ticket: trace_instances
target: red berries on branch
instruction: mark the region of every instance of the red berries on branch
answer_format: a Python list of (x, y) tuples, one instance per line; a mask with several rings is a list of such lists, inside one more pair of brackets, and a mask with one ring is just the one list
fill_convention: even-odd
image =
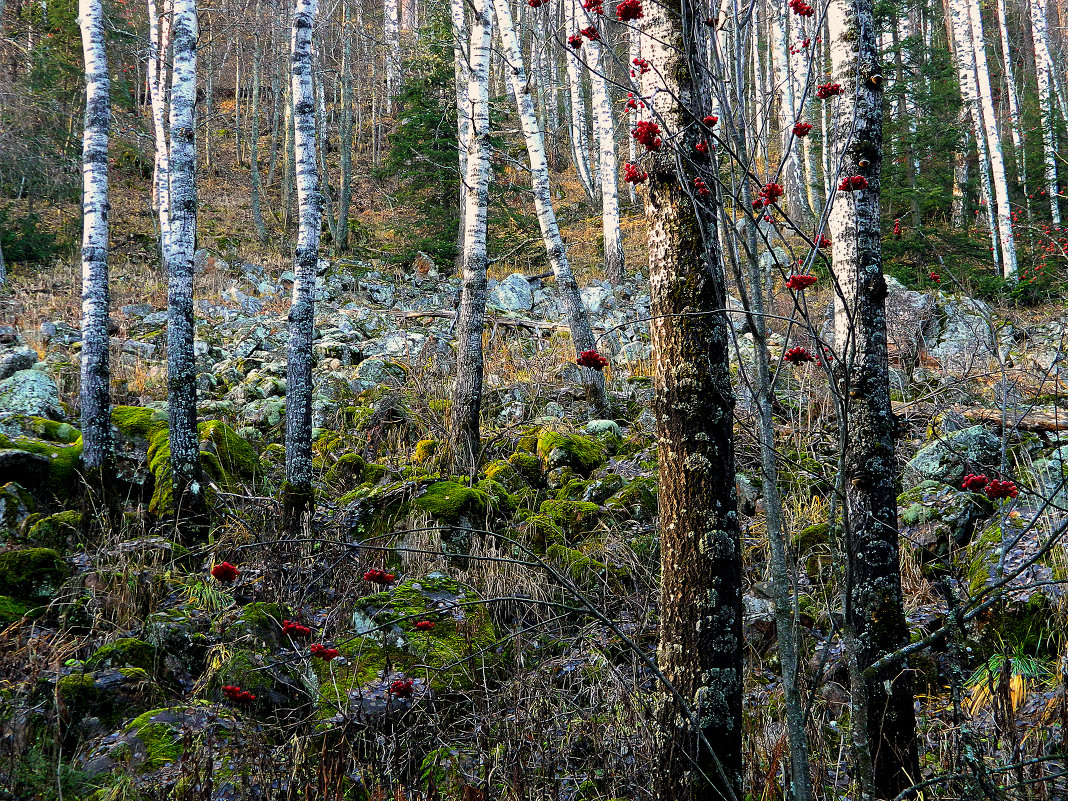
[(701, 154), (707, 155), (709, 150), (707, 141), (702, 140), (695, 143), (695, 151)]
[(796, 14), (803, 17), (810, 17), (814, 15), (814, 8), (806, 3), (802, 0), (790, 0), (789, 4), (789, 8)]
[(310, 628), (294, 621), (287, 620), (283, 620), (282, 625), (283, 634), (298, 638), (305, 638), (311, 634)]
[(624, 107), (628, 111), (635, 111), (639, 108), (644, 108), (645, 104), (636, 98), (633, 93), (628, 93), (628, 99)]
[(222, 583), (232, 583), (240, 573), (240, 570), (232, 564), (224, 561), (213, 566), (210, 572), (212, 576)]
[(573, 34), (568, 37), (567, 41), (568, 45), (575, 49), (581, 48), (584, 42), (583, 37), (579, 34)]
[(900, 238), (902, 230), (901, 225), (900, 219), (895, 219), (894, 221), (893, 234), (895, 238)]
[(413, 695), (414, 689), (414, 681), (409, 678), (395, 680), (390, 684), (387, 692), (399, 698), (409, 698)]
[(783, 357), (785, 361), (790, 363), (796, 366), (806, 362), (813, 362), (817, 359), (802, 346), (797, 346), (788, 350)]
[(941, 278), (939, 273), (933, 272), (929, 272), (929, 279), (936, 283), (941, 283)]
[(838, 191), (857, 191), (869, 188), (869, 184), (866, 178), (862, 176), (856, 175), (843, 178), (838, 187)]
[(801, 291), (817, 282), (817, 277), (809, 274), (792, 274), (786, 282), (786, 287), (792, 290)]
[(985, 489), (985, 493), (990, 500), (1010, 499), (1018, 497), (1018, 489), (1014, 482), (1010, 481), (1003, 481), (996, 479), (992, 479), (987, 485)]
[(582, 8), (592, 13), (600, 14), (604, 14), (603, 5), (603, 0), (585, 0), (582, 3)]
[(704, 124), (710, 127), (714, 127), (718, 122), (718, 116), (712, 115), (706, 115), (703, 120)]
[(752, 203), (753, 209), (758, 209), (762, 207), (770, 206), (784, 194), (783, 188), (777, 183), (772, 182), (767, 184), (762, 188), (757, 197)]
[(608, 365), (608, 360), (595, 350), (588, 350), (580, 353), (575, 362), (580, 366), (598, 370), (601, 370)]
[(617, 19), (622, 22), (632, 21), (644, 17), (641, 0), (623, 0), (617, 5), (616, 12)]
[(597, 28), (591, 25), (581, 30), (580, 33), (592, 42), (593, 41), (600, 41), (601, 37)]
[(660, 150), (662, 143), (659, 126), (655, 123), (650, 121), (640, 121), (632, 131), (633, 138), (640, 144), (644, 145), (647, 151), (656, 151)]
[(426, 620), (422, 620), (415, 623), (415, 629), (422, 631), (430, 631), (435, 627), (435, 623), (432, 621)]
[(698, 195), (705, 198), (711, 194), (710, 190), (704, 181), (699, 178), (694, 178), (694, 188)]
[(643, 170), (639, 170), (638, 166), (632, 163), (628, 162), (624, 164), (624, 181), (636, 185), (645, 182), (648, 178), (648, 173)]
[(837, 95), (841, 95), (843, 92), (841, 85), (838, 83), (825, 83), (827, 84), (818, 85), (817, 88), (816, 95), (818, 99), (824, 100)]
[(533, 8), (537, 9), (543, 5), (548, 5), (548, 0), (528, 0), (528, 5)]
[(968, 473), (964, 478), (961, 487), (963, 490), (971, 492), (978, 492), (983, 490), (989, 482), (989, 480), (986, 475), (981, 474), (977, 475)]
[(363, 577), (365, 581), (378, 584), (387, 585), (392, 584), (396, 579), (395, 575), (376, 568), (373, 568), (364, 573)]
[(631, 61), (637, 71), (637, 75), (634, 69), (631, 70), (631, 76), (634, 77), (645, 74), (651, 70), (651, 66), (648, 60), (640, 57), (636, 57)]
[(813, 127), (811, 124), (804, 122), (797, 122), (793, 127), (793, 134), (798, 137), (806, 137)]
[(814, 244), (819, 248), (827, 248), (831, 246), (831, 241), (829, 237), (822, 233), (818, 238), (814, 240)]
[(312, 656), (322, 659), (325, 661), (330, 661), (340, 656), (340, 651), (335, 648), (328, 648), (321, 644), (317, 643), (310, 646), (310, 652)]
[(222, 692), (227, 699), (240, 702), (249, 702), (256, 699), (255, 695), (247, 691), (242, 690), (239, 686), (233, 685), (226, 685), (222, 687)]

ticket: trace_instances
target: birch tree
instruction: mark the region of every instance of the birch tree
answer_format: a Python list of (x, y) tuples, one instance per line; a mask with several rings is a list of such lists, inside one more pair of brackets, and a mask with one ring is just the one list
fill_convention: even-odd
[(383, 34), (385, 42), (386, 53), (385, 60), (385, 91), (387, 107), (392, 109), (393, 99), (399, 90), (400, 59), (401, 55), (400, 36), (399, 0), (384, 0), (383, 6), (384, 22)]
[(490, 0), (473, 0), (470, 47), (467, 115), (470, 122), (466, 177), (467, 191), (464, 215), (464, 239), (460, 302), (456, 322), (457, 352), (456, 377), (452, 387), (449, 432), (453, 463), (458, 471), (472, 473), (476, 470), (480, 449), (480, 409), (484, 371), (482, 341), (487, 293), (487, 257), (486, 230), (490, 179), (489, 100), (490, 51), (492, 27)]
[(828, 224), (833, 244), (833, 271), (837, 285), (834, 304), (834, 365), (842, 452), (844, 577), (843, 602), (847, 644), (851, 661), (852, 725), (854, 756), (864, 798), (891, 798), (912, 784), (918, 774), (911, 676), (906, 670), (870, 676), (864, 671), (879, 658), (910, 642), (904, 615), (898, 547), (894, 421), (890, 401), (885, 301), (887, 289), (882, 272), (879, 192), (882, 154), (883, 81), (880, 73), (873, 0), (831, 0), (828, 13), (833, 78), (844, 90), (837, 104), (832, 137), (841, 182), (832, 201)]
[(450, 13), (454, 52), (454, 77), (456, 97), (457, 118), (458, 165), (460, 178), (459, 185), (459, 215), (457, 243), (457, 253), (454, 268), (458, 271), (462, 270), (465, 237), (466, 231), (465, 221), (467, 186), (467, 158), (471, 121), (469, 117), (470, 109), (467, 93), (469, 74), (468, 54), (466, 44), (468, 33), (465, 8), (463, 0), (450, 0)]
[(167, 195), (169, 214), (169, 245), (165, 245), (168, 270), (168, 311), (167, 344), (169, 443), (175, 510), (180, 521), (189, 512), (196, 516), (203, 506), (203, 488), (200, 482), (197, 416), (196, 365), (193, 347), (195, 332), (193, 297), (194, 255), (197, 215), (195, 126), (194, 109), (196, 94), (198, 28), (196, 0), (173, 0), (173, 64), (170, 96), (169, 159), (169, 191)]
[[(595, 341), (589, 319), (570, 265), (551, 201), (548, 163), (544, 145), (544, 138), (537, 119), (518, 40), (515, 31), (508, 0), (494, 0), (502, 51), (516, 103), (530, 163), (534, 201), (542, 237), (553, 272), (558, 293), (571, 334), (576, 356), (585, 351), (595, 350)], [(602, 372), (589, 368), (581, 368), (599, 414), (607, 414), (604, 378)]]
[(1057, 226), (1061, 222), (1058, 199), (1057, 151), (1054, 136), (1054, 120), (1053, 107), (1051, 102), (1052, 62), (1049, 49), (1047, 29), (1047, 0), (1030, 0), (1030, 14), (1032, 34), (1034, 45), (1040, 115), (1043, 144), (1045, 179), (1045, 189), (1050, 201), (1051, 221)]
[(82, 320), (81, 380), (80, 384), (81, 426), (83, 442), (82, 463), (91, 483), (102, 487), (113, 456), (111, 425), (108, 317), (109, 307), (108, 251), (109, 225), (108, 147), (111, 115), (110, 102), (110, 86), (101, 0), (80, 0), (78, 21), (81, 31), (86, 93), (83, 140)]
[[(568, 82), (569, 116), (570, 122), (569, 135), (573, 161), (579, 181), (589, 199), (593, 202), (597, 197), (597, 191), (594, 186), (593, 175), (590, 169), (587, 116), (586, 103), (582, 88), (582, 76), (579, 57), (570, 46), (565, 48), (566, 69)], [(576, 23), (575, 0), (564, 0), (564, 30), (567, 35), (573, 35), (577, 28)]]
[(147, 77), (155, 142), (152, 191), (153, 205), (158, 217), (160, 232), (160, 250), (165, 265), (168, 259), (170, 218), (169, 201), (170, 196), (169, 173), (170, 151), (166, 126), (167, 115), (166, 100), (168, 82), (167, 55), (170, 48), (172, 10), (172, 0), (163, 0), (163, 15), (159, 13), (155, 0), (148, 0), (149, 40), (147, 63)]
[(678, 693), (665, 699), (660, 718), (661, 745), (656, 796), (662, 799), (742, 799), (742, 709), (741, 552), (736, 508), (733, 430), (734, 399), (729, 372), (729, 326), (722, 312), (728, 299), (718, 245), (715, 183), (705, 160), (704, 178), (684, 170), (681, 155), (694, 153), (698, 135), (693, 116), (702, 103), (684, 42), (701, 40), (697, 27), (704, 16), (692, 0), (643, 3), (642, 54), (652, 67), (641, 79), (641, 96), (650, 107), (650, 118), (639, 134), (647, 144), (648, 192), (646, 198), (654, 371), (654, 412), (657, 418), (661, 563), (659, 667)]
[[(255, 232), (261, 244), (266, 244), (268, 240), (267, 233), (263, 218), (260, 196), (262, 191), (259, 161), (260, 100), (261, 88), (261, 74), (263, 51), (262, 37), (257, 35), (254, 48), (252, 71), (252, 106), (250, 140), (250, 178), (251, 208)], [(255, 14), (257, 25), (262, 21), (259, 0), (257, 0)]]
[(285, 518), (289, 527), (298, 527), (312, 505), (312, 384), (314, 321), (314, 299), (321, 225), (319, 178), (316, 153), (315, 100), (313, 80), (312, 35), (318, 0), (295, 0), (291, 37), (291, 91), (299, 223), (298, 239), (294, 259), (294, 283), (289, 317), (290, 331), (287, 365), (286, 418), (286, 479)]

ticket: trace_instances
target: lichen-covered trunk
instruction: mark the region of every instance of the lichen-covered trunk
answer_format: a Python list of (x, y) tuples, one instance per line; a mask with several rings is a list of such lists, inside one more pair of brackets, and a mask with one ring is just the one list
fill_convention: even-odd
[[(835, 375), (840, 406), (840, 432), (846, 469), (842, 515), (845, 557), (843, 600), (845, 623), (856, 677), (879, 658), (909, 643), (909, 633), (904, 616), (898, 548), (894, 422), (890, 401), (885, 302), (887, 290), (881, 267), (879, 200), (882, 148), (883, 85), (879, 70), (872, 0), (832, 0), (828, 14), (834, 80), (845, 88), (835, 112), (833, 146), (843, 177), (864, 177), (868, 188), (836, 192), (829, 218), (834, 273), (842, 292), (835, 297)], [(911, 676), (908, 671), (895, 670), (891, 673), (853, 682), (853, 740), (856, 769), (867, 797), (891, 798), (914, 781), (918, 774)]]
[(458, 472), (472, 473), (476, 470), (480, 451), (480, 412), (484, 368), (482, 342), (487, 294), (487, 266), (486, 229), (490, 182), (489, 97), (490, 52), (492, 25), (490, 0), (474, 0), (471, 6), (472, 18), (470, 48), (467, 115), (470, 121), (466, 181), (467, 187), (460, 305), (456, 321), (457, 355), (456, 376), (452, 387), (449, 432), (453, 464)]
[[(660, 799), (740, 799), (742, 766), (742, 563), (736, 507), (733, 432), (734, 401), (729, 372), (729, 327), (725, 315), (713, 311), (725, 308), (727, 297), (716, 229), (716, 192), (711, 166), (705, 159), (691, 158), (703, 109), (683, 42), (698, 40), (695, 27), (704, 16), (691, 0), (670, 0), (662, 4), (644, 3), (642, 54), (652, 65), (641, 81), (641, 95), (652, 104), (650, 119), (661, 125), (664, 148), (645, 157), (649, 177), (646, 203), (654, 369), (654, 410), (657, 420), (659, 464), (659, 526), (661, 549), (661, 588), (658, 660), (661, 670), (679, 694), (665, 697), (660, 720), (657, 795)], [(699, 178), (710, 188), (706, 196), (694, 190)], [(681, 163), (697, 172), (681, 172)]]
[[(576, 354), (595, 349), (595, 342), (588, 314), (581, 300), (581, 296), (570, 265), (551, 200), (548, 162), (545, 150), (543, 134), (539, 126), (529, 88), (521, 50), (516, 36), (508, 0), (494, 0), (504, 61), (515, 97), (530, 164), (534, 199), (540, 229)], [(604, 377), (600, 371), (583, 367), (584, 378), (594, 404), (601, 415), (607, 412)]]
[(1041, 126), (1042, 134), (1046, 185), (1045, 190), (1049, 197), (1050, 203), (1051, 220), (1056, 226), (1061, 222), (1058, 198), (1057, 154), (1054, 136), (1054, 115), (1051, 100), (1052, 62), (1049, 50), (1047, 27), (1047, 0), (1030, 0), (1030, 11), (1032, 34), (1034, 45)]
[(291, 88), (296, 178), (298, 198), (298, 237), (294, 260), (294, 281), (289, 319), (290, 335), (287, 358), (286, 422), (286, 476), (285, 519), (287, 528), (298, 527), (312, 504), (312, 387), (314, 320), (314, 298), (321, 228), (321, 210), (316, 147), (315, 102), (313, 80), (312, 33), (318, 0), (296, 0), (292, 21), (291, 46)]
[(195, 333), (193, 297), (193, 264), (197, 219), (196, 162), (194, 107), (196, 98), (197, 19), (196, 0), (173, 0), (173, 65), (170, 98), (170, 132), (169, 219), (167, 361), (168, 373), (168, 408), (172, 479), (176, 515), (180, 521), (189, 513), (196, 515), (203, 506), (203, 489), (200, 480), (197, 422), (196, 366), (193, 345)]
[(1000, 136), (996, 119), (979, 4), (978, 0), (966, 0), (967, 6), (965, 21), (970, 27), (972, 49), (974, 53), (979, 94), (986, 138), (990, 156), (991, 174), (994, 196), (997, 206), (996, 212), (998, 239), (1001, 250), (1001, 264), (1004, 277), (1014, 279), (1017, 269), (1015, 239), (1013, 231), (1007, 179)]
[(80, 398), (83, 445), (82, 461), (91, 483), (100, 484), (110, 466), (113, 453), (109, 385), (109, 346), (108, 323), (109, 297), (108, 261), (109, 221), (108, 148), (110, 125), (110, 89), (101, 0), (79, 0), (79, 17), (85, 68), (86, 101), (83, 140), (83, 200), (82, 265), (82, 334)]

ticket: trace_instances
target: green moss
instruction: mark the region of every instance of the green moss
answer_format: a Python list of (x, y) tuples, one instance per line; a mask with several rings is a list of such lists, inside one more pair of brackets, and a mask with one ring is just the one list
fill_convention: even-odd
[(348, 486), (353, 484), (376, 483), (384, 477), (386, 471), (384, 466), (366, 462), (360, 455), (353, 453), (348, 453), (340, 456), (327, 472), (324, 478), (328, 484)]
[(60, 555), (54, 550), (45, 548), (31, 548), (11, 551), (0, 554), (0, 594), (9, 595), (18, 599), (43, 600), (52, 597), (70, 574), (69, 568)]
[(531, 513), (523, 514), (524, 510), (520, 510), (521, 521), (518, 527), (521, 537), (531, 548), (536, 553), (544, 553), (549, 545), (564, 541), (564, 535), (561, 526), (545, 514)]
[(414, 448), (412, 454), (412, 460), (417, 463), (422, 464), (428, 463), (438, 452), (441, 445), (438, 441), (431, 439), (423, 439), (418, 442)]
[(440, 416), (446, 416), (451, 408), (451, 400), (447, 398), (443, 398), (441, 399), (432, 399), (428, 401), (428, 407), (431, 411)]
[(225, 474), (230, 478), (253, 481), (261, 475), (262, 470), (259, 458), (252, 446), (223, 421), (213, 420), (198, 424), (198, 431), (201, 452), (215, 454)]
[(56, 691), (60, 699), (69, 706), (86, 709), (96, 703), (99, 698), (99, 693), (94, 676), (86, 673), (74, 673), (57, 679)]
[(605, 501), (605, 509), (615, 518), (621, 520), (625, 519), (650, 520), (657, 514), (657, 486), (654, 479), (646, 477), (641, 477), (633, 480)]
[(587, 475), (604, 462), (606, 454), (605, 446), (594, 438), (576, 434), (566, 434), (551, 430), (543, 430), (540, 435), (537, 444), (537, 453), (547, 469), (568, 466), (581, 473)]
[(550, 499), (543, 502), (538, 510), (564, 531), (572, 535), (591, 529), (598, 519), (600, 512), (600, 508), (597, 504), (582, 501), (554, 500)]
[(573, 549), (561, 544), (553, 544), (546, 550), (546, 556), (550, 562), (554, 563), (565, 571), (572, 581), (581, 586), (587, 585), (605, 573), (606, 569), (605, 564), (590, 557), (580, 551)]
[(542, 469), (541, 462), (534, 454), (518, 450), (509, 457), (508, 462), (519, 474), (526, 482), (532, 486), (538, 486), (543, 484)]
[(413, 500), (412, 506), (429, 514), (438, 519), (453, 522), (463, 515), (484, 515), (490, 497), (480, 489), (470, 488), (453, 481), (439, 481), (428, 486), (423, 494)]
[(170, 713), (168, 709), (155, 709), (144, 713), (125, 726), (124, 731), (137, 737), (145, 747), (146, 760), (138, 767), (141, 772), (154, 771), (176, 761), (182, 754), (183, 731), (172, 723), (154, 720)]
[(11, 624), (20, 620), (31, 611), (30, 607), (7, 596), (0, 595), (0, 629), (5, 628)]
[(50, 493), (58, 498), (68, 498), (77, 480), (77, 471), (80, 466), (82, 449), (82, 443), (80, 435), (72, 444), (63, 444), (25, 437), (14, 439), (0, 434), (0, 448), (20, 450), (44, 456), (50, 460), (47, 488)]
[(27, 537), (29, 541), (37, 545), (48, 547), (66, 547), (69, 539), (78, 537), (81, 531), (82, 513), (75, 511), (65, 511), (52, 515), (39, 518), (29, 528)]
[(250, 637), (265, 645), (269, 645), (280, 641), (282, 620), (289, 618), (289, 614), (280, 604), (268, 602), (255, 602), (245, 605), (242, 609), (237, 620), (227, 628), (225, 633), (229, 639), (238, 640)]
[(136, 638), (122, 638), (111, 643), (106, 644), (98, 649), (86, 662), (86, 666), (91, 669), (98, 669), (112, 667), (131, 667), (149, 671), (153, 669), (156, 655), (153, 646), (148, 643)]
[(81, 437), (80, 430), (67, 423), (54, 421), (43, 417), (30, 416), (22, 419), (23, 428), (32, 433), (34, 437), (56, 443), (71, 444), (77, 441)]
[(796, 533), (793, 538), (793, 543), (799, 554), (804, 554), (816, 546), (828, 544), (829, 526), (828, 522), (821, 522), (807, 527)]
[(505, 516), (511, 514), (515, 509), (517, 504), (504, 485), (497, 481), (488, 478), (482, 480), (476, 485), (476, 489), (484, 493), (488, 498), (491, 512), (498, 516)]

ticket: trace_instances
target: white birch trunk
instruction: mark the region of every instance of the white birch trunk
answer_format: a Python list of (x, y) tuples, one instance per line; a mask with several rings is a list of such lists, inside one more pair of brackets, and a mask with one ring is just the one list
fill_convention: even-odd
[(806, 229), (811, 223), (811, 213), (807, 206), (798, 148), (798, 142), (792, 131), (795, 122), (800, 121), (800, 109), (795, 106), (794, 79), (791, 68), (791, 57), (789, 53), (788, 23), (785, 4), (777, 1), (770, 10), (770, 20), (773, 37), (771, 44), (775, 73), (775, 93), (778, 99), (779, 113), (779, 128), (782, 164), (782, 173), (786, 207), (795, 224)]
[(1009, 106), (1009, 122), (1017, 173), (1026, 197), (1027, 191), (1026, 162), (1023, 136), (1021, 128), (1021, 114), (1016, 86), (1009, 39), (1006, 4), (1005, 0), (997, 0), (997, 14), (1002, 52), (1002, 59)]
[(193, 261), (197, 215), (195, 121), (197, 39), (198, 35), (196, 0), (173, 0), (173, 65), (170, 98), (170, 133), (168, 295), (167, 356), (168, 362), (168, 406), (172, 478), (176, 511), (192, 506), (195, 510), (202, 502), (202, 488), (199, 482), (199, 445), (197, 433), (196, 368), (194, 353)]
[[(565, 50), (570, 106), (570, 134), (572, 157), (579, 181), (591, 202), (595, 202), (597, 196), (589, 161), (589, 147), (587, 133), (587, 116), (585, 99), (583, 93), (579, 57), (569, 45)], [(577, 0), (563, 0), (565, 15), (563, 38), (578, 32), (574, 4)]]
[(294, 262), (294, 282), (289, 320), (290, 326), (287, 367), (286, 416), (286, 478), (288, 486), (287, 517), (291, 524), (298, 524), (311, 502), (312, 456), (312, 386), (314, 319), (314, 296), (317, 271), (322, 212), (316, 151), (316, 109), (313, 78), (312, 35), (318, 0), (296, 0), (293, 16), (291, 46), (291, 88), (299, 227)]
[[(600, 187), (604, 245), (604, 261), (606, 276), (614, 285), (619, 283), (625, 278), (625, 258), (620, 227), (618, 180), (619, 166), (617, 162), (611, 99), (605, 74), (606, 63), (602, 56), (602, 42), (590, 39), (584, 46), (592, 91), (592, 102), (597, 130), (600, 177)], [(583, 9), (580, 17), (585, 19), (586, 25), (596, 28), (596, 21)]]
[(153, 205), (159, 220), (161, 245), (160, 250), (166, 265), (168, 257), (170, 217), (169, 206), (169, 147), (165, 123), (166, 117), (167, 55), (170, 45), (170, 14), (171, 2), (164, 0), (162, 20), (156, 8), (156, 0), (148, 0), (149, 34), (149, 47), (147, 63), (147, 76), (155, 141), (154, 164), (152, 191)]
[[(555, 278), (556, 286), (570, 331), (576, 355), (595, 348), (595, 341), (589, 319), (570, 265), (551, 201), (548, 164), (542, 132), (539, 127), (519, 45), (515, 32), (508, 0), (494, 0), (503, 55), (515, 97), (530, 164), (535, 207), (544, 244)], [(607, 412), (603, 373), (591, 368), (583, 368), (584, 378), (600, 415)]]
[(82, 314), (82, 334), (80, 398), (83, 445), (82, 460), (85, 470), (101, 477), (112, 461), (113, 446), (111, 431), (108, 317), (109, 309), (108, 253), (109, 225), (108, 148), (110, 125), (110, 88), (101, 0), (79, 0), (79, 17), (85, 68), (86, 101), (83, 146)]
[(401, 55), (400, 40), (400, 25), (398, 0), (384, 0), (383, 6), (384, 20), (383, 32), (386, 48), (386, 85), (385, 89), (388, 106), (392, 110), (393, 99), (399, 90), (400, 59)]
[(978, 0), (958, 0), (967, 3), (967, 16), (970, 23), (972, 49), (975, 57), (979, 91), (986, 138), (990, 157), (991, 176), (996, 204), (998, 238), (1001, 250), (1001, 263), (1003, 274), (1006, 278), (1013, 278), (1018, 270), (1006, 174), (1000, 136), (995, 115), (980, 9)]
[(1032, 33), (1035, 49), (1035, 56), (1045, 168), (1045, 189), (1050, 201), (1051, 221), (1057, 226), (1061, 222), (1058, 199), (1057, 155), (1054, 137), (1054, 115), (1051, 101), (1052, 61), (1049, 50), (1047, 30), (1047, 0), (1030, 0), (1030, 10)]
[(454, 266), (458, 271), (462, 269), (464, 246), (467, 185), (467, 158), (471, 123), (468, 96), (469, 66), (468, 62), (467, 41), (468, 33), (464, 0), (450, 0), (450, 8), (454, 53), (454, 75), (457, 113), (457, 123), (458, 163), (460, 179), (459, 186), (459, 205), (456, 258)]

